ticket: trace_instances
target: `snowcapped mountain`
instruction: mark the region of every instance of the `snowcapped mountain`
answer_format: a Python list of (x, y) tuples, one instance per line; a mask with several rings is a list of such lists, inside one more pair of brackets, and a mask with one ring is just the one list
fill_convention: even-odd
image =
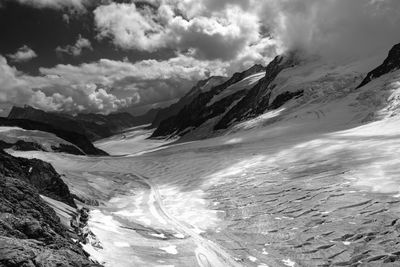
[[(400, 66), (400, 45), (395, 45), (390, 51), (388, 56), (380, 66), (376, 68), (384, 58), (381, 54), (344, 63), (324, 60), (318, 57), (306, 57), (297, 51), (278, 56), (265, 67), (257, 65), (242, 73), (238, 73), (224, 83), (196, 96), (189, 105), (183, 108), (175, 115), (161, 122), (152, 137), (169, 136), (184, 136), (185, 140), (205, 138), (228, 131), (251, 127), (252, 123), (269, 124), (280, 120), (297, 119), (314, 116), (318, 118), (322, 117), (337, 105), (341, 108), (353, 107), (358, 110), (351, 110), (351, 118), (345, 114), (337, 115), (339, 120), (348, 119), (348, 123), (360, 123), (373, 118), (376, 111), (385, 99), (390, 90), (379, 88), (375, 84), (372, 89), (365, 85), (386, 74), (397, 70)], [(274, 111), (276, 111), (274, 116), (266, 115)], [(389, 84), (388, 77), (384, 77), (385, 82)], [(338, 103), (341, 101), (353, 102), (351, 103)]]
[(207, 79), (199, 81), (192, 89), (175, 103), (165, 108), (161, 108), (157, 113), (152, 123), (152, 127), (156, 127), (164, 120), (168, 118), (176, 115), (184, 106), (189, 104), (200, 94), (208, 91), (212, 88), (222, 83), (226, 80), (226, 77), (217, 76), (213, 76)]
[[(206, 91), (203, 91), (194, 98), (189, 104), (184, 106), (177, 114), (161, 122), (160, 124), (153, 134), (153, 137), (175, 135), (183, 135), (192, 129), (196, 128), (206, 122), (211, 120), (215, 121), (224, 114), (227, 110), (244, 96), (252, 85), (263, 76), (260, 74), (265, 72), (265, 67), (259, 65), (255, 65), (244, 72), (235, 73), (231, 78), (221, 84), (215, 86)], [(239, 82), (242, 82), (240, 86), (236, 86)], [(247, 82), (243, 80), (247, 78)]]

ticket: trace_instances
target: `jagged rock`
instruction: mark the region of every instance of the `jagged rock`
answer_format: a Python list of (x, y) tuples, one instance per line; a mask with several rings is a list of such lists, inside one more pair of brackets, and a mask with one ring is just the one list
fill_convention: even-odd
[(30, 184), (36, 188), (39, 193), (49, 197), (63, 202), (73, 207), (76, 207), (72, 196), (67, 185), (63, 181), (59, 175), (50, 164), (37, 159), (16, 158), (0, 150), (0, 175), (15, 177)]
[(367, 75), (361, 83), (357, 88), (359, 88), (365, 85), (374, 79), (375, 79), (383, 75), (398, 69), (400, 68), (400, 44), (395, 44), (389, 52), (388, 56), (387, 57), (382, 64), (367, 74)]
[(37, 190), (23, 180), (9, 177), (1, 173), (0, 176), (0, 266), (101, 266), (89, 260), (87, 255), (80, 246), (72, 241), (67, 231), (62, 225), (59, 219), (51, 208), (45, 204), (39, 195)]

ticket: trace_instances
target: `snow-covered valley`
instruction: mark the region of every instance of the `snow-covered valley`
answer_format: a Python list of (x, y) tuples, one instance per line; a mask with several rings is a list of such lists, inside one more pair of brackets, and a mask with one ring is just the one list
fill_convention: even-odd
[(397, 113), (400, 71), (391, 72), (357, 89), (363, 74), (383, 59), (382, 58), (336, 67), (316, 65), (312, 62), (282, 72), (276, 79), (275, 93), (303, 89), (304, 96), (289, 101), (279, 108), (266, 112), (260, 116), (237, 123), (223, 133), (214, 134), (212, 138), (187, 142), (178, 142), (147, 139), (152, 132), (140, 127), (97, 142), (96, 146), (114, 156), (108, 157), (90, 157), (44, 152), (8, 151), (15, 156), (37, 158), (50, 162), (62, 176), (73, 194), (82, 199), (96, 200), (100, 203), (91, 207), (89, 226), (101, 243), (101, 248), (84, 245), (92, 257), (106, 266), (362, 266), (396, 266), (400, 256), (398, 217), (400, 198), (400, 182), (399, 177), (400, 119)]

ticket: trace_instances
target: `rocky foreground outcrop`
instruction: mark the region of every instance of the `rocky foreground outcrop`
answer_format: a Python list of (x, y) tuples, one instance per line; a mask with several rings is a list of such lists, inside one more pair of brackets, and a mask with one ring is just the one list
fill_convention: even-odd
[(64, 202), (70, 205), (75, 206), (68, 188), (50, 165), (39, 160), (32, 160), (15, 158), (0, 150), (0, 266), (101, 266), (89, 260), (87, 253), (71, 238), (77, 236), (68, 231), (61, 223), (55, 212), (43, 200), (39, 194), (45, 195)]
[(65, 203), (73, 207), (76, 207), (72, 196), (67, 185), (63, 181), (58, 173), (54, 169), (51, 164), (35, 159), (16, 158), (0, 150), (0, 175), (8, 177), (14, 177), (31, 185), (41, 194), (51, 198)]

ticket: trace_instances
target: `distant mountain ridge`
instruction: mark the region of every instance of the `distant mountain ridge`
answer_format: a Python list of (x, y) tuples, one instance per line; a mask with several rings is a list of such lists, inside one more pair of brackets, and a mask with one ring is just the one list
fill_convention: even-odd
[(19, 107), (14, 106), (11, 110), (8, 116), (9, 119), (24, 119), (49, 124), (61, 130), (70, 131), (87, 136), (91, 141), (112, 135), (113, 133), (125, 128), (131, 127), (134, 124), (131, 122), (132, 116), (129, 114), (125, 113), (109, 115), (89, 114), (80, 114), (74, 117), (66, 114), (51, 112), (47, 112), (27, 106)]
[[(334, 65), (327, 67), (330, 63), (325, 62), (317, 57), (306, 57), (299, 51), (291, 51), (276, 57), (265, 67), (257, 65), (243, 72), (237, 73), (223, 83), (212, 88), (208, 91), (197, 94), (191, 101), (180, 109), (176, 114), (161, 121), (153, 123), (153, 127), (158, 125), (151, 138), (162, 138), (190, 136), (188, 139), (204, 138), (217, 131), (227, 129), (236, 124), (259, 116), (267, 111), (276, 110), (292, 100), (301, 105), (316, 99), (324, 101), (321, 97), (326, 97), (325, 101), (332, 98), (348, 93), (367, 84), (383, 75), (400, 69), (400, 43), (392, 47), (383, 63), (371, 71), (365, 77), (366, 66), (371, 66), (368, 59), (359, 59), (358, 63), (341, 68), (335, 69)], [(260, 71), (264, 71), (264, 75), (248, 88), (241, 88), (239, 85)], [(237, 87), (234, 91), (231, 87)]]
[(213, 98), (218, 95), (226, 89), (244, 79), (252, 75), (265, 71), (265, 67), (261, 65), (257, 64), (242, 72), (235, 73), (232, 77), (221, 84), (215, 86), (206, 92), (202, 92), (195, 97), (191, 102), (183, 107), (177, 114), (162, 121), (154, 132), (152, 136), (153, 137), (167, 136), (175, 134), (182, 135), (191, 128), (198, 127), (209, 119), (220, 116), (225, 113), (230, 106), (236, 101), (243, 97), (246, 93), (248, 89), (239, 90), (210, 105), (208, 105)]
[(203, 92), (207, 91), (213, 87), (222, 83), (228, 78), (220, 76), (213, 76), (207, 79), (199, 81), (192, 89), (175, 103), (167, 107), (159, 109), (153, 121), (151, 126), (154, 128), (158, 126), (162, 121), (170, 117), (174, 116), (186, 105), (190, 104), (190, 102), (194, 100), (197, 96)]
[(85, 153), (89, 155), (107, 155), (107, 153), (95, 147), (88, 138), (84, 135), (71, 131), (61, 129), (49, 124), (44, 123), (25, 119), (18, 119), (0, 118), (0, 126), (17, 127), (28, 130), (35, 130), (52, 133), (61, 138), (75, 145), (81, 149)]

